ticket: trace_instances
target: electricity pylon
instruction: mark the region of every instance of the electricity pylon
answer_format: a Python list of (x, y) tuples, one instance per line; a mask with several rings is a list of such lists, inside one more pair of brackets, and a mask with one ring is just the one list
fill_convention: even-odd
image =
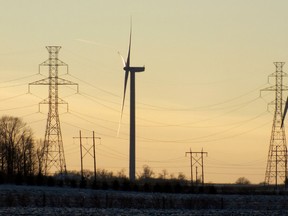
[(30, 90), (30, 85), (49, 85), (49, 97), (38, 104), (47, 104), (49, 105), (44, 144), (42, 152), (43, 162), (43, 167), (45, 175), (50, 174), (52, 167), (56, 169), (54, 172), (58, 172), (61, 174), (66, 173), (66, 165), (60, 123), (58, 108), (58, 104), (66, 104), (68, 107), (68, 103), (58, 97), (58, 85), (77, 85), (77, 91), (78, 89), (78, 84), (58, 77), (58, 67), (61, 66), (67, 67), (68, 72), (68, 65), (57, 58), (61, 46), (46, 46), (49, 53), (49, 58), (45, 61), (39, 65), (39, 74), (41, 66), (49, 66), (49, 77), (30, 83), (29, 84), (29, 92)]
[(260, 91), (275, 91), (275, 100), (269, 103), (269, 105), (273, 105), (275, 106), (273, 122), (270, 143), (267, 162), (265, 178), (265, 183), (269, 185), (272, 184), (278, 185), (286, 182), (287, 176), (287, 149), (285, 133), (285, 127), (281, 125), (282, 121), (282, 114), (283, 110), (282, 108), (284, 103), (283, 98), (283, 91), (288, 91), (288, 86), (283, 84), (283, 77), (287, 77), (286, 73), (282, 71), (283, 65), (286, 63), (282, 62), (273, 62), (276, 67), (276, 72), (273, 73), (268, 77), (275, 78), (275, 85), (265, 88)]

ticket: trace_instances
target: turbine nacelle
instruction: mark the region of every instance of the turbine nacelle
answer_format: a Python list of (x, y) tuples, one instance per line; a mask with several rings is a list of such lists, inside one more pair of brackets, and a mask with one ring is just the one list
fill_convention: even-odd
[(141, 67), (132, 67), (126, 66), (122, 69), (124, 70), (128, 72), (128, 71), (131, 72), (144, 72), (145, 70), (145, 66)]

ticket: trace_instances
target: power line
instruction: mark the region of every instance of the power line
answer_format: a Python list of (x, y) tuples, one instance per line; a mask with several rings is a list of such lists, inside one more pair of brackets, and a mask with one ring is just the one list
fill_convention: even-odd
[[(270, 122), (270, 121), (261, 125), (248, 130), (244, 131), (240, 133), (235, 134), (223, 137), (213, 139), (209, 140), (198, 140), (195, 138), (190, 138), (178, 140), (164, 140), (149, 138), (140, 136), (142, 137), (139, 137), (143, 139), (142, 142), (153, 142), (170, 143), (189, 143), (193, 142), (194, 144), (199, 143), (205, 143), (218, 141), (232, 138), (246, 134), (259, 129), (269, 124)], [(204, 138), (206, 137), (202, 137), (202, 139)]]
[(217, 159), (209, 157), (208, 160), (212, 160), (213, 162), (213, 164), (217, 164), (231, 166), (236, 166), (234, 167), (241, 166), (251, 166), (253, 164), (263, 164), (263, 160), (264, 161), (266, 160), (263, 158), (257, 160), (249, 161), (244, 163), (240, 163), (239, 165), (239, 163), (235, 164), (236, 163), (230, 163), (226, 161), (224, 161)]
[(75, 113), (79, 115), (84, 116), (90, 119), (92, 118), (98, 120), (111, 123), (116, 124), (118, 124), (118, 122), (105, 119), (96, 117), (94, 116), (85, 114), (74, 110), (69, 109), (69, 111), (72, 111), (70, 112)]
[(21, 97), (25, 95), (27, 95), (27, 93), (23, 93), (25, 94), (21, 94), (13, 96), (6, 98), (0, 99), (0, 101), (6, 101), (10, 100)]
[(5, 111), (9, 111), (13, 110), (22, 109), (33, 107), (38, 104), (32, 104), (34, 105), (30, 105), (18, 107), (4, 109), (0, 109), (0, 112)]
[(68, 112), (68, 114), (71, 114), (73, 116), (77, 117), (77, 118), (89, 123), (100, 127), (105, 129), (111, 131), (115, 132), (116, 135), (117, 130), (106, 127), (102, 125), (96, 123), (92, 121), (82, 117), (74, 113)]
[(138, 119), (143, 120), (149, 122), (154, 123), (159, 125), (159, 127), (165, 127), (169, 126), (170, 127), (174, 126), (191, 125), (205, 122), (217, 119), (218, 118), (222, 117), (237, 111), (256, 101), (261, 98), (259, 97), (259, 95), (258, 97), (251, 100), (244, 104), (243, 105), (243, 106), (235, 108), (235, 109), (230, 110), (226, 112), (213, 117), (210, 117), (205, 119), (199, 120), (192, 122), (176, 124), (169, 124), (161, 122), (150, 120), (144, 118), (140, 118)]
[(111, 92), (98, 87), (92, 84), (77, 77), (73, 75), (69, 74), (68, 75), (76, 79), (77, 80), (78, 80), (88, 85), (89, 86), (90, 86), (100, 91), (113, 96), (116, 97), (118, 97), (119, 99), (120, 96), (116, 94)]
[[(138, 103), (148, 106), (155, 108), (151, 110), (166, 111), (192, 111), (209, 109), (210, 110), (218, 110), (227, 109), (227, 107), (223, 108), (212, 108), (217, 106), (229, 103), (243, 97), (248, 95), (252, 93), (252, 92), (259, 91), (259, 89), (263, 87), (265, 85), (262, 85), (254, 89), (239, 96), (229, 99), (225, 101), (220, 102), (208, 105), (196, 107), (180, 108), (171, 108), (160, 106), (151, 105), (146, 103), (140, 102)], [(232, 106), (234, 107), (244, 105), (254, 101), (255, 100), (256, 100), (261, 97), (259, 96), (257, 96), (257, 98), (250, 100), (250, 101), (235, 105)]]
[(0, 82), (0, 84), (6, 83), (13, 82), (25, 79), (33, 77), (39, 75), (38, 73), (36, 74), (34, 74), (21, 77), (9, 80), (3, 81)]
[[(249, 122), (257, 118), (264, 116), (264, 115), (269, 113), (270, 112), (266, 111), (260, 114), (255, 117), (253, 117), (249, 119), (244, 120), (231, 123), (227, 124), (212, 125), (198, 126), (191, 126), (195, 123), (184, 123), (178, 124), (156, 125), (143, 125), (139, 124), (138, 126), (143, 127), (173, 127), (190, 128), (217, 128), (231, 126), (236, 125), (241, 125)], [(201, 123), (200, 121), (199, 123)]]
[[(155, 142), (181, 142), (181, 143), (185, 142), (189, 142), (205, 138), (205, 139), (210, 137), (225, 133), (241, 126), (248, 122), (252, 121), (268, 113), (266, 111), (262, 113), (261, 114), (247, 120), (239, 125), (235, 126), (223, 131), (221, 131), (217, 133), (212, 134), (200, 137), (191, 138), (183, 140), (160, 140), (147, 138), (139, 136), (136, 137), (139, 137), (141, 139), (145, 139), (141, 141), (144, 142), (150, 141)], [(108, 130), (116, 132), (115, 131), (117, 130), (109, 128), (108, 128), (102, 125), (100, 125), (85, 118), (82, 118), (81, 116), (71, 113), (69, 114), (71, 114), (78, 118), (88, 122), (94, 125), (96, 125)], [(247, 131), (250, 132), (250, 131), (251, 130)], [(221, 138), (219, 139), (224, 139), (222, 138)], [(235, 136), (234, 134), (233, 136)], [(219, 140), (218, 138), (217, 140)], [(206, 140), (205, 142), (207, 142)], [(230, 136), (229, 137), (230, 139)], [(209, 143), (209, 140), (208, 141)]]

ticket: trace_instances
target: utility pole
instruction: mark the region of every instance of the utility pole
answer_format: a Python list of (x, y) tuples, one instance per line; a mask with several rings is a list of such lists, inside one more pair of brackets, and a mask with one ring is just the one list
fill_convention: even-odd
[(190, 177), (191, 175), (190, 180), (191, 178), (190, 182), (191, 180), (191, 185), (193, 185), (193, 167), (192, 152), (190, 147), (190, 151), (185, 153), (185, 156), (187, 156), (187, 154), (190, 154)]
[(288, 76), (284, 71), (283, 73), (283, 69), (284, 62), (273, 62), (276, 67), (276, 72), (272, 73), (268, 78), (275, 78), (275, 85), (273, 85), (261, 90), (262, 91), (275, 91), (275, 100), (269, 103), (269, 105), (273, 105), (275, 108), (271, 136), (269, 149), (266, 169), (265, 178), (265, 184), (269, 185), (274, 183), (277, 189), (279, 182), (285, 183), (287, 176), (287, 149), (284, 124), (281, 125), (282, 121), (283, 103), (283, 91), (287, 91), (288, 87), (283, 84), (283, 78)]
[(53, 166), (56, 170), (53, 171), (61, 174), (66, 173), (66, 165), (64, 151), (60, 122), (58, 108), (58, 104), (66, 104), (68, 110), (68, 103), (61, 99), (58, 95), (58, 89), (59, 85), (77, 85), (77, 93), (78, 91), (78, 84), (61, 78), (59, 78), (58, 67), (63, 66), (67, 68), (67, 74), (68, 72), (68, 65), (57, 58), (61, 46), (47, 46), (46, 48), (49, 53), (49, 58), (45, 61), (39, 65), (39, 74), (42, 66), (49, 66), (49, 72), (48, 77), (31, 83), (29, 83), (29, 93), (30, 91), (30, 85), (45, 85), (49, 86), (49, 94), (48, 98), (39, 103), (39, 110), (41, 104), (47, 104), (49, 105), (45, 136), (44, 142), (44, 146), (42, 152), (44, 171), (45, 175), (50, 174)]
[(204, 186), (204, 162), (203, 155), (206, 154), (204, 155), (208, 156), (208, 154), (207, 152), (203, 152), (203, 148), (201, 152), (192, 152), (190, 147), (190, 151), (185, 153), (185, 155), (186, 157), (188, 153), (190, 156), (190, 165), (191, 181), (191, 185), (193, 185), (193, 168), (195, 165), (196, 169), (196, 177), (195, 181), (197, 185), (198, 177), (198, 165), (199, 167), (200, 165), (202, 174), (201, 179), (202, 186)]
[(83, 168), (83, 159), (82, 144), (82, 140), (81, 129), (79, 132), (80, 147), (80, 156), (81, 170), (81, 180), (82, 182), (84, 177)]
[[(93, 130), (93, 136), (91, 137), (83, 137), (80, 129), (79, 133), (79, 137), (73, 137), (73, 139), (79, 139), (80, 147), (80, 153), (81, 171), (81, 179), (84, 180), (84, 171), (83, 166), (84, 168), (84, 164), (83, 162), (86, 155), (90, 155), (93, 159), (94, 173), (94, 181), (96, 184), (96, 146), (95, 139), (97, 139), (101, 140), (101, 137), (95, 137), (95, 133)], [(87, 139), (92, 139), (92, 145), (90, 145), (84, 146), (82, 140), (84, 139), (89, 140)], [(83, 153), (84, 151), (84, 155)]]

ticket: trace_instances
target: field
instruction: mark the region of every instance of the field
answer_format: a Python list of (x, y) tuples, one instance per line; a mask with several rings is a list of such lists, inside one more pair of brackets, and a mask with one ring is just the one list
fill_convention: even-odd
[(189, 216), (193, 215), (198, 216), (223, 216), (249, 216), (268, 215), (274, 216), (287, 215), (288, 211), (279, 210), (275, 211), (255, 210), (246, 210), (242, 209), (236, 210), (170, 210), (140, 209), (142, 210), (134, 209), (106, 209), (84, 208), (1, 208), (0, 213), (2, 215), (58, 215), (62, 216), (70, 215), (74, 215), (78, 216), (83, 215), (87, 216), (91, 215), (102, 216), (127, 216), (131, 215), (136, 216), (143, 216), (147, 215), (156, 216), (163, 216), (167, 215), (172, 216)]
[(105, 215), (109, 216), (122, 215), (131, 215), (135, 216), (146, 215), (203, 215), (288, 215), (288, 195), (235, 195), (213, 194), (172, 194), (150, 193), (144, 193), (113, 191), (78, 189), (63, 188), (55, 187), (17, 186), (11, 185), (0, 185), (0, 215)]

